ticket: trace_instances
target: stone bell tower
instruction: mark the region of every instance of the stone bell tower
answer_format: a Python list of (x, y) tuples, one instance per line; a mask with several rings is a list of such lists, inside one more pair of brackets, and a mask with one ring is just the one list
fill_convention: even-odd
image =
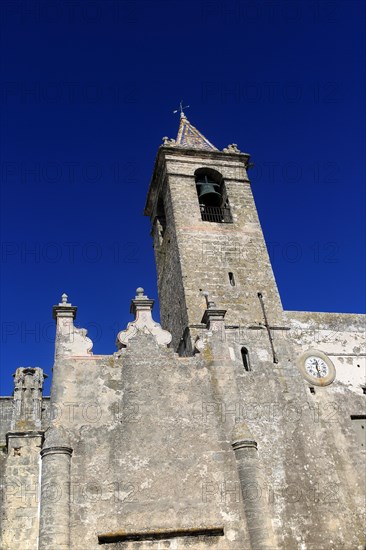
[(234, 143), (221, 152), (195, 128), (182, 112), (177, 140), (165, 138), (163, 145), (159, 148), (144, 214), (150, 216), (158, 276), (158, 286), (162, 324), (173, 336), (172, 346), (176, 349), (189, 348), (193, 333), (201, 324), (207, 301), (214, 302), (222, 309), (227, 311), (225, 321), (228, 325), (258, 325), (266, 323), (266, 311), (271, 325), (282, 324), (282, 307), (257, 213), (248, 177), (249, 155), (241, 152)]

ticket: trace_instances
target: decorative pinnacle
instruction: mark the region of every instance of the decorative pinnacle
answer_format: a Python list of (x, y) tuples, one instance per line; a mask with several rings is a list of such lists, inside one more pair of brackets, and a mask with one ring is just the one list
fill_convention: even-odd
[(53, 306), (53, 317), (56, 321), (58, 317), (71, 317), (75, 320), (77, 309), (77, 307), (68, 302), (68, 295), (64, 292), (61, 297), (61, 301), (57, 305)]
[(176, 140), (171, 138), (169, 138), (166, 136), (162, 137), (164, 146), (171, 146), (175, 144)]
[(151, 312), (154, 302), (154, 300), (149, 299), (147, 295), (144, 294), (144, 290), (141, 286), (136, 289), (136, 294), (135, 298), (131, 301), (130, 313), (136, 314), (137, 310), (142, 309), (149, 309)]
[(234, 153), (239, 154), (242, 152), (238, 149), (237, 144), (232, 144), (228, 145), (226, 149), (225, 147), (223, 150), (223, 152), (228, 153)]

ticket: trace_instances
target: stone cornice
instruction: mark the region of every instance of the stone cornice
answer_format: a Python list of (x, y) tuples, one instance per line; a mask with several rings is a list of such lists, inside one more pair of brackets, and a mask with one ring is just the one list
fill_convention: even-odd
[(55, 320), (59, 317), (71, 317), (74, 319), (76, 318), (77, 308), (77, 306), (73, 306), (55, 305), (53, 308), (53, 319), (56, 319)]
[(34, 438), (41, 438), (41, 439), (43, 443), (44, 437), (44, 431), (42, 430), (31, 430), (27, 431), (11, 431), (6, 433), (6, 444), (7, 448), (9, 446), (9, 442), (11, 439), (20, 438), (27, 438), (25, 439)]
[(246, 153), (231, 153), (225, 152), (218, 150), (194, 149), (190, 149), (186, 147), (180, 147), (176, 145), (172, 146), (166, 146), (162, 145), (158, 151), (158, 157), (167, 153), (171, 155), (197, 157), (209, 158), (218, 159), (220, 158), (244, 161), (246, 163), (250, 158), (250, 154)]
[(216, 321), (223, 321), (227, 310), (209, 308), (205, 310), (202, 320), (202, 324), (203, 322), (206, 326), (209, 322)]

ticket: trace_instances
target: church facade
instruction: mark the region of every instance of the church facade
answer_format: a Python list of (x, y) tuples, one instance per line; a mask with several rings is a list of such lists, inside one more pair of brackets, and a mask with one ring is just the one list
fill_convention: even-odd
[(109, 355), (94, 355), (86, 330), (74, 327), (77, 310), (64, 294), (53, 310), (56, 327), (55, 350), (51, 397), (42, 396), (44, 373), (39, 367), (20, 367), (14, 374), (14, 396), (0, 398), (1, 550), (95, 550), (104, 544), (107, 550), (183, 550), (365, 550), (366, 396), (365, 365), (365, 315), (283, 311), (248, 178), (249, 157), (234, 144), (220, 151), (182, 115), (176, 140), (165, 138), (159, 148), (144, 212), (150, 217), (157, 270), (161, 325), (152, 320), (153, 301), (139, 287), (131, 303), (132, 322), (117, 335), (117, 351)]

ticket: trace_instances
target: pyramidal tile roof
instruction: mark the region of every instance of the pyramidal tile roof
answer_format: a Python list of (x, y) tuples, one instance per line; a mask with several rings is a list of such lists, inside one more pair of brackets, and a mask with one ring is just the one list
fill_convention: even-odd
[(191, 149), (218, 150), (210, 141), (206, 138), (192, 125), (190, 123), (184, 114), (182, 112), (180, 120), (180, 124), (175, 144), (179, 146), (184, 147)]

